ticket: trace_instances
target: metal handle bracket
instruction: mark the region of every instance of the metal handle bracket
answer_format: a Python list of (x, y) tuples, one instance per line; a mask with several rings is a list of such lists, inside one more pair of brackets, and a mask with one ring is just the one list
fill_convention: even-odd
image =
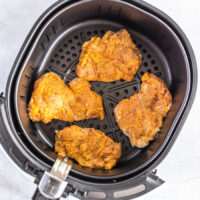
[(66, 158), (60, 158), (58, 157), (53, 166), (50, 172), (44, 172), (44, 173), (39, 183), (38, 188), (38, 192), (46, 198), (49, 199), (60, 199), (63, 194), (67, 186), (67, 182), (65, 180), (67, 177), (70, 171), (72, 166), (72, 162)]

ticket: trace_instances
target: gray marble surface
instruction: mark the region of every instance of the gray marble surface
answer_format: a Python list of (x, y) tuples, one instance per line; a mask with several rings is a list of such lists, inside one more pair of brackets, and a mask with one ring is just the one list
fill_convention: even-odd
[[(199, 151), (200, 143), (200, 125), (199, 121), (200, 105), (200, 92), (198, 87), (196, 98), (194, 104), (186, 122), (175, 144), (170, 152), (163, 162), (157, 167), (159, 176), (167, 182), (157, 189), (137, 199), (152, 200), (186, 200), (190, 199), (195, 200), (200, 200), (200, 155)], [(46, 8), (56, 1), (54, 0), (33, 0), (35, 1), (20, 0), (10, 1), (0, 0), (0, 77), (0, 91), (4, 91), (8, 75), (17, 54), (24, 40), (30, 29), (36, 20)], [(200, 14), (199, 10), (200, 4), (198, 0), (183, 1), (181, 0), (169, 0), (165, 1), (161, 0), (149, 0), (148, 2), (156, 7), (160, 8), (164, 12), (174, 19), (183, 30), (192, 44), (198, 64), (200, 59)], [(14, 165), (6, 155), (3, 149), (1, 147), (0, 156), (0, 200), (29, 200), (35, 188), (32, 178), (24, 173)], [(69, 200), (73, 200), (76, 198), (70, 197)]]

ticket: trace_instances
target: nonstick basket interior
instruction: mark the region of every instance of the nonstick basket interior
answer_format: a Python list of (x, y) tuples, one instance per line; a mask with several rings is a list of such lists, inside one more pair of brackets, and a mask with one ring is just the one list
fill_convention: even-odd
[[(162, 149), (171, 133), (173, 129), (173, 124), (184, 98), (186, 88), (187, 80), (185, 65), (180, 66), (180, 63), (176, 57), (177, 62), (171, 60), (171, 56), (177, 56), (181, 59), (178, 51), (179, 47), (175, 40), (173, 41), (169, 31), (168, 38), (173, 44), (173, 49), (169, 49), (169, 45), (160, 40), (158, 35), (152, 35), (153, 27), (148, 26), (149, 32), (144, 30), (142, 21), (145, 15), (150, 21), (150, 17), (138, 10), (114, 1), (111, 8), (109, 1), (98, 5), (89, 1), (87, 5), (75, 4), (69, 8), (64, 8), (48, 21), (38, 34), (37, 42), (33, 45), (30, 53), (24, 61), (23, 66), (19, 74), (15, 92), (16, 101), (15, 108), (22, 131), (27, 137), (35, 149), (43, 156), (52, 161), (56, 160), (56, 154), (54, 151), (54, 144), (55, 130), (60, 130), (67, 126), (75, 124), (81, 127), (92, 127), (100, 130), (104, 132), (115, 141), (122, 143), (122, 156), (116, 166), (111, 170), (92, 169), (80, 166), (75, 161), (72, 171), (82, 175), (100, 178), (117, 177), (136, 172), (146, 165), (148, 165)], [(122, 80), (109, 83), (101, 82), (91, 82), (92, 89), (102, 96), (104, 108), (105, 120), (91, 119), (72, 123), (55, 120), (47, 124), (41, 122), (37, 123), (33, 123), (28, 116), (27, 107), (33, 91), (34, 82), (43, 74), (47, 72), (53, 72), (60, 76), (66, 84), (67, 84), (77, 76), (75, 72), (83, 43), (92, 37), (97, 35), (101, 37), (107, 30), (117, 31), (124, 28), (127, 29), (138, 48), (141, 52), (143, 56), (142, 64), (131, 82), (127, 82)], [(164, 80), (173, 96), (173, 105), (171, 110), (164, 121), (163, 125), (155, 140), (151, 142), (149, 146), (143, 149), (139, 149), (131, 146), (129, 140), (120, 129), (117, 124), (113, 112), (115, 107), (122, 99), (131, 97), (134, 93), (139, 92), (141, 83), (141, 76), (146, 72), (152, 73)], [(131, 10), (131, 13), (135, 12), (137, 18), (125, 14)], [(157, 21), (158, 29), (161, 24)], [(179, 71), (181, 66), (183, 71)], [(167, 32), (161, 35), (167, 35)], [(140, 19), (140, 26), (138, 25)]]

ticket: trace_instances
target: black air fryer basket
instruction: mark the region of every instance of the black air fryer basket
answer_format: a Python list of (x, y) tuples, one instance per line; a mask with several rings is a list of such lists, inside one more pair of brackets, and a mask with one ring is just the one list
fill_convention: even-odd
[[(0, 142), (8, 154), (21, 169), (35, 177), (35, 184), (39, 183), (45, 171), (49, 172), (56, 159), (56, 154), (54, 150), (54, 131), (75, 124), (82, 127), (93, 127), (101, 130), (114, 140), (122, 144), (122, 156), (117, 165), (112, 170), (92, 169), (83, 167), (74, 162), (66, 181), (67, 185), (63, 197), (69, 194), (73, 195), (80, 199), (105, 199), (110, 200), (131, 199), (141, 195), (155, 188), (163, 183), (152, 171), (163, 159), (169, 151), (178, 135), (193, 102), (197, 83), (197, 75), (195, 58), (189, 42), (178, 26), (166, 15), (148, 4), (138, 0), (85, 0), (81, 1), (63, 0), (57, 2), (42, 14), (28, 35), (18, 55), (11, 72), (7, 84), (6, 93), (0, 97), (1, 110), (0, 125)], [(75, 71), (83, 43), (95, 35), (102, 36), (109, 30), (117, 31), (123, 28), (127, 29), (143, 56), (141, 67), (131, 82), (119, 81), (109, 83), (99, 82), (91, 82), (92, 89), (101, 95), (104, 102), (105, 120), (92, 119), (71, 123), (55, 120), (48, 124), (34, 123), (28, 118), (27, 107), (32, 93), (35, 80), (45, 72), (54, 72), (60, 76), (66, 84), (76, 77)], [(140, 90), (141, 76), (146, 72), (152, 73), (165, 81), (173, 97), (172, 107), (165, 119), (162, 127), (155, 140), (151, 142), (149, 146), (143, 149), (131, 147), (129, 140), (122, 132), (116, 123), (113, 112), (116, 105), (123, 99), (131, 96)], [(32, 199), (48, 199), (37, 191)]]

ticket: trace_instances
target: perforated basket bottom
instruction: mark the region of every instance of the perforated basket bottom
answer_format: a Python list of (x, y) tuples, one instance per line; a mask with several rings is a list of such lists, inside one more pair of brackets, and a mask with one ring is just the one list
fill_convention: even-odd
[[(146, 72), (152, 73), (166, 81), (169, 87), (169, 81), (164, 65), (164, 61), (159, 59), (164, 57), (159, 55), (159, 52), (156, 46), (146, 38), (137, 32), (127, 29), (131, 35), (134, 42), (142, 53), (143, 57), (141, 67), (130, 83), (123, 80), (109, 83), (101, 82), (91, 82), (92, 89), (97, 93), (101, 95), (103, 100), (105, 118), (104, 120), (96, 119), (90, 119), (72, 123), (55, 120), (48, 124), (36, 123), (38, 137), (40, 138), (43, 145), (45, 145), (45, 151), (50, 152), (54, 151), (55, 134), (55, 130), (60, 130), (66, 127), (74, 124), (83, 127), (92, 127), (100, 130), (104, 132), (115, 141), (122, 143), (122, 156), (119, 162), (123, 162), (127, 161), (140, 153), (141, 149), (135, 148), (131, 146), (128, 137), (124, 135), (116, 123), (113, 111), (117, 104), (123, 99), (131, 96), (140, 90), (141, 76)], [(103, 36), (106, 31), (111, 30), (116, 31), (123, 27), (98, 24), (90, 24), (75, 28), (70, 31), (63, 32), (56, 44), (53, 44), (54, 48), (48, 51), (51, 52), (43, 63), (42, 69), (38, 75), (38, 77), (43, 73), (51, 71), (59, 75), (64, 81), (67, 84), (76, 77), (75, 69), (81, 52), (81, 48), (84, 42), (96, 35)]]

